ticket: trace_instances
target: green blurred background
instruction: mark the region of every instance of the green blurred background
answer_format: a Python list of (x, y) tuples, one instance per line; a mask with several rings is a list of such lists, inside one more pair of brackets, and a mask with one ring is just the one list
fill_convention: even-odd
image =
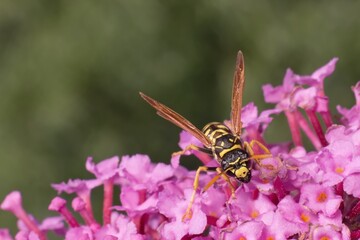
[[(50, 183), (60, 182), (69, 178), (88, 178), (92, 176), (85, 171), (84, 163), (87, 156), (94, 156), (97, 161), (115, 155), (146, 153), (155, 161), (169, 162), (171, 152), (178, 150), (177, 144), (179, 129), (155, 115), (153, 110), (137, 95), (140, 90), (163, 102), (185, 116), (200, 128), (209, 121), (226, 119), (229, 115), (232, 78), (237, 50), (241, 49), (245, 55), (246, 71), (245, 104), (253, 100), (262, 110), (273, 106), (264, 104), (261, 86), (266, 83), (281, 84), (286, 68), (290, 67), (298, 74), (309, 74), (335, 56), (340, 58), (335, 73), (326, 82), (326, 91), (330, 97), (332, 112), (338, 104), (349, 107), (355, 102), (350, 88), (360, 77), (360, 34), (359, 1), (278, 1), (198, 0), (116, 1), (80, 0), (76, 1), (42, 0), (23, 1), (15, 0), (1, 0), (0, 8), (0, 199), (15, 188), (23, 193), (25, 208), (39, 219), (52, 214), (47, 211), (47, 206), (56, 193), (50, 188)], [(270, 142), (289, 140), (291, 135), (281, 127), (285, 120), (280, 116), (270, 128), (266, 139)], [(0, 227), (15, 227), (15, 219), (10, 213), (0, 211)], [(101, 209), (100, 203), (101, 189), (96, 194), (94, 208)]]

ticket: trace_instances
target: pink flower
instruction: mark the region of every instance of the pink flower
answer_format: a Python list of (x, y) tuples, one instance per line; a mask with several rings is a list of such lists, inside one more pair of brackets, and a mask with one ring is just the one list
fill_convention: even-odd
[[(263, 90), (266, 102), (273, 103), (277, 103), (276, 108), (283, 110), (287, 118), (295, 146), (302, 146), (302, 142), (300, 134), (300, 129), (303, 130), (313, 144), (315, 148), (319, 150), (321, 146), (326, 146), (327, 144), (324, 136), (324, 132), (321, 126), (319, 119), (315, 113), (319, 112), (327, 128), (334, 124), (328, 106), (328, 98), (325, 94), (323, 84), (325, 78), (333, 73), (335, 69), (335, 65), (338, 59), (334, 58), (329, 63), (315, 71), (314, 73), (308, 76), (302, 76), (294, 74), (292, 70), (288, 69), (285, 75), (282, 85), (275, 87), (269, 84), (263, 86)], [(314, 131), (309, 127), (307, 121), (302, 116), (297, 107), (303, 108), (313, 127)], [(310, 87), (305, 87), (305, 85), (309, 85)]]
[(65, 240), (75, 240), (73, 239), (85, 240), (94, 239), (94, 235), (90, 227), (86, 226), (82, 226), (80, 227), (72, 228), (67, 231), (65, 238)]
[(254, 220), (261, 221), (268, 224), (272, 224), (268, 220), (268, 214), (273, 214), (274, 210), (276, 209), (276, 205), (264, 194), (260, 193), (256, 196), (252, 193), (247, 193), (239, 189), (236, 193), (236, 199), (231, 199), (229, 202), (230, 206), (230, 211), (232, 216), (235, 221), (250, 221)]
[(89, 226), (91, 227), (89, 228), (96, 229), (100, 228), (100, 226), (96, 221), (93, 216), (92, 213), (88, 211), (86, 202), (85, 202), (79, 197), (77, 197), (73, 199), (72, 204), (72, 209), (73, 207), (74, 211), (79, 212), (79, 213), (88, 227)]
[(88, 157), (87, 161), (86, 162), (86, 168), (89, 172), (93, 173), (96, 177), (98, 179), (105, 181), (112, 178), (116, 177), (118, 174), (118, 169), (119, 159), (118, 155), (108, 159), (106, 159), (97, 164), (94, 163), (92, 157)]
[(299, 84), (304, 84), (317, 87), (319, 90), (323, 90), (323, 85), (324, 79), (332, 74), (335, 70), (335, 66), (337, 62), (340, 59), (336, 58), (332, 58), (327, 64), (322, 67), (318, 69), (310, 75), (306, 76), (295, 75), (295, 82)]
[(290, 108), (290, 102), (291, 94), (293, 93), (294, 89), (295, 83), (294, 79), (295, 75), (291, 69), (287, 69), (286, 73), (283, 80), (283, 85), (278, 86), (274, 88), (271, 84), (267, 84), (263, 86), (263, 90), (264, 94), (265, 102), (270, 103), (277, 103), (277, 108), (284, 110)]
[(120, 240), (126, 240), (130, 239), (135, 240), (143, 240), (144, 238), (143, 236), (137, 233), (136, 225), (133, 222), (123, 215), (118, 214), (114, 214), (112, 215), (111, 224), (106, 231), (106, 235), (109, 236), (113, 237), (113, 239)]
[(31, 231), (23, 230), (21, 230), (16, 234), (15, 239), (18, 240), (40, 240), (41, 238), (35, 233)]
[(135, 190), (143, 190), (145, 189), (150, 192), (155, 191), (159, 188), (159, 184), (169, 178), (173, 176), (174, 172), (172, 167), (162, 163), (155, 164), (151, 163), (149, 156), (138, 154), (133, 156), (126, 156), (122, 157), (119, 169), (119, 173), (121, 180), (122, 184), (131, 186)]
[(163, 226), (162, 233), (163, 236), (167, 236), (169, 240), (175, 239), (179, 240), (187, 234), (193, 235), (194, 234), (200, 234), (204, 231), (207, 224), (207, 219), (205, 213), (201, 209), (201, 204), (199, 196), (194, 202), (192, 210), (192, 218), (188, 222), (184, 222), (183, 219), (184, 214), (189, 203), (190, 197), (192, 193), (192, 189), (184, 190), (184, 196), (177, 196), (172, 194), (172, 192), (163, 191), (159, 197), (160, 200), (158, 205), (159, 209), (159, 212), (169, 219), (170, 221)]
[[(360, 198), (360, 191), (359, 187), (360, 177), (360, 173), (355, 173), (357, 174), (352, 174), (348, 176), (344, 179), (344, 188), (345, 192), (349, 194), (354, 196), (355, 197)], [(357, 159), (357, 161), (360, 161), (360, 159)]]
[[(180, 156), (192, 154), (199, 159), (199, 163), (208, 167), (220, 167), (219, 163), (211, 155), (188, 148), (190, 144), (203, 147), (195, 137), (184, 131), (180, 133), (179, 147), (183, 150), (171, 156), (171, 164), (161, 163), (153, 163), (147, 155), (137, 154), (132, 156), (112, 157), (95, 163), (90, 156), (86, 162), (86, 168), (94, 177), (88, 180), (78, 179), (51, 185), (60, 194), (75, 194), (70, 197), (71, 208), (66, 199), (59, 196), (54, 197), (47, 208), (59, 215), (38, 221), (23, 209), (21, 195), (17, 190), (8, 194), (0, 205), (1, 209), (12, 212), (18, 219), (18, 230), (15, 239), (47, 240), (47, 232), (52, 231), (67, 240), (166, 239), (173, 240), (205, 240), (222, 239), (227, 240), (322, 239), (343, 239), (347, 240), (360, 238), (360, 189), (357, 185), (360, 181), (360, 82), (353, 87), (356, 103), (351, 109), (337, 107), (343, 117), (338, 125), (332, 124), (332, 117), (328, 108), (328, 99), (323, 90), (324, 79), (334, 71), (337, 60), (336, 57), (310, 75), (301, 76), (288, 69), (285, 75), (282, 85), (274, 87), (270, 85), (263, 86), (265, 101), (276, 104), (276, 108), (259, 112), (255, 104), (251, 103), (242, 108), (243, 131), (242, 140), (250, 142), (255, 140), (269, 147), (272, 156), (255, 162), (252, 158), (252, 178), (249, 183), (241, 184), (232, 177), (218, 172), (213, 168), (205, 173), (201, 173), (195, 182), (196, 172), (188, 170), (180, 165)], [(284, 111), (293, 140), (281, 143), (267, 142), (265, 138), (268, 125), (273, 121), (271, 115)], [(103, 187), (103, 201), (101, 206), (92, 202), (91, 193), (97, 187)], [(0, 229), (0, 239), (13, 239), (7, 229)], [(102, 222), (97, 220), (93, 213), (93, 208), (102, 208)], [(301, 141), (305, 135), (313, 145), (313, 149), (305, 147)], [(254, 144), (254, 154), (262, 154), (264, 150)], [(113, 194), (118, 189), (121, 194)]]
[(298, 107), (305, 109), (311, 110), (315, 109), (314, 110), (318, 108), (317, 103), (318, 105), (316, 93), (317, 91), (315, 87), (309, 87), (311, 88), (301, 89), (300, 88), (295, 91), (294, 91), (291, 103), (293, 106), (293, 108)]
[(102, 181), (104, 188), (103, 212), (103, 220), (104, 224), (109, 224), (110, 222), (111, 213), (110, 208), (112, 207), (114, 182), (118, 176), (118, 172), (119, 158), (116, 156), (109, 159), (104, 160), (97, 164), (93, 163), (92, 159), (93, 158), (89, 157), (86, 162), (86, 169), (90, 172), (94, 174), (98, 180)]
[(338, 240), (345, 240), (350, 239), (350, 235), (348, 230), (346, 227), (338, 229), (336, 227), (329, 225), (325, 226), (315, 227), (312, 231), (312, 239), (317, 240), (327, 239)]
[(124, 186), (121, 191), (120, 198), (122, 205), (113, 207), (113, 208), (117, 210), (126, 211), (128, 215), (132, 217), (142, 215), (142, 214), (156, 212), (157, 210), (158, 198), (156, 194), (152, 194), (147, 196), (146, 197), (145, 192), (141, 192), (137, 191), (130, 187), (126, 186)]
[(0, 239), (7, 240), (13, 240), (12, 235), (11, 237), (10, 233), (8, 229), (1, 229), (0, 227)]
[(201, 194), (201, 209), (207, 216), (217, 218), (215, 219), (221, 218), (225, 211), (225, 206), (229, 199), (225, 193), (225, 191), (224, 193), (225, 187), (217, 185), (217, 187), (213, 187), (209, 189)]
[(63, 199), (59, 197), (55, 197), (51, 202), (48, 208), (49, 210), (58, 212), (59, 213), (62, 215), (69, 225), (71, 227), (79, 227), (79, 224), (75, 217), (72, 214), (68, 209), (66, 206), (66, 200)]
[(252, 221), (247, 222), (239, 221), (237, 224), (230, 228), (229, 227), (227, 231), (225, 230), (217, 233), (216, 237), (213, 238), (216, 239), (237, 240), (244, 240), (246, 239), (251, 240), (262, 239), (263, 231), (265, 227), (264, 223), (260, 222)]
[(266, 129), (273, 119), (271, 115), (280, 113), (282, 109), (271, 109), (262, 111), (259, 116), (258, 109), (253, 102), (251, 102), (243, 107), (241, 113), (241, 118), (245, 131), (242, 136), (244, 140), (250, 141), (252, 140), (256, 140), (262, 143), (264, 143), (263, 135)]
[[(14, 191), (7, 195), (3, 202), (1, 204), (0, 209), (12, 212), (20, 221), (21, 235), (25, 235), (34, 239), (38, 239), (43, 240), (47, 238), (43, 230), (49, 230), (46, 228), (50, 228), (52, 230), (64, 227), (60, 224), (59, 226), (58, 218), (56, 221), (58, 227), (54, 227), (54, 222), (47, 222), (42, 226), (37, 223), (34, 218), (27, 214), (22, 205), (22, 198), (20, 192)], [(16, 239), (21, 238), (20, 235)]]
[(360, 81), (358, 82), (357, 82), (355, 86), (352, 87), (353, 92), (354, 92), (356, 103), (351, 109), (347, 109), (337, 105), (337, 109), (342, 116), (343, 116), (341, 120), (344, 125), (348, 127), (346, 128), (351, 131), (355, 131), (359, 129), (360, 127), (360, 120), (358, 116), (360, 115)]
[(289, 153), (285, 153), (281, 154), (281, 158), (283, 159), (284, 163), (290, 170), (286, 172), (286, 176), (283, 177), (290, 181), (284, 181), (284, 185), (287, 190), (290, 191), (301, 188), (304, 183), (311, 181), (317, 181), (318, 177), (319, 167), (315, 161), (316, 153), (314, 152), (307, 153), (303, 147), (294, 147)]
[(305, 205), (315, 213), (322, 211), (321, 212), (328, 216), (332, 216), (339, 208), (342, 201), (342, 198), (334, 193), (334, 189), (329, 187), (324, 186), (319, 184), (304, 184), (301, 189), (301, 193), (299, 202), (304, 205)]
[(73, 180), (69, 180), (68, 183), (52, 184), (53, 188), (58, 191), (58, 194), (62, 193), (60, 192), (65, 192), (69, 194), (75, 193), (84, 201), (86, 208), (86, 210), (92, 219), (91, 221), (95, 223), (96, 222), (93, 216), (93, 213), (91, 199), (91, 190), (94, 188), (98, 186), (102, 183), (101, 181), (97, 179), (93, 180), (86, 180), (77, 179)]
[(316, 216), (304, 206), (300, 204), (295, 202), (294, 199), (289, 196), (287, 196), (279, 202), (278, 207), (277, 213), (281, 215), (282, 220), (280, 222), (287, 221), (286, 225), (288, 225), (290, 229), (284, 229), (284, 235), (287, 237), (300, 232), (308, 232), (310, 224), (315, 222)]
[[(321, 170), (322, 180), (326, 186), (333, 186), (343, 181), (350, 176), (354, 174), (360, 173), (360, 158), (358, 150), (360, 143), (358, 137), (359, 134), (357, 132), (347, 133), (344, 126), (337, 126), (330, 128), (326, 135), (329, 145), (325, 148), (320, 151), (316, 159), (316, 163), (317, 162)], [(354, 184), (353, 180), (357, 178), (352, 176), (348, 181), (347, 190), (353, 191), (352, 190), (351, 184)], [(358, 132), (360, 133), (360, 129)]]

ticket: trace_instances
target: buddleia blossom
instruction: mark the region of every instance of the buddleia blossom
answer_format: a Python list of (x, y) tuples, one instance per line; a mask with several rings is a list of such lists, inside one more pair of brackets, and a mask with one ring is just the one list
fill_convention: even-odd
[[(268, 240), (299, 239), (327, 240), (332, 239), (360, 239), (360, 189), (357, 185), (360, 181), (360, 82), (352, 87), (355, 97), (355, 104), (352, 108), (336, 107), (341, 116), (340, 122), (335, 122), (328, 107), (329, 99), (324, 90), (324, 80), (333, 73), (338, 59), (334, 58), (325, 65), (309, 75), (300, 76), (288, 68), (281, 86), (264, 85), (263, 89), (266, 102), (276, 104), (274, 108), (259, 112), (255, 104), (250, 103), (242, 108), (243, 131), (242, 136), (244, 141), (256, 140), (267, 146), (273, 156), (261, 161), (261, 167), (253, 163), (252, 180), (246, 184), (240, 184), (234, 179), (230, 178), (230, 184), (220, 177), (209, 187), (209, 183), (217, 176), (217, 172), (206, 172), (199, 177), (199, 188), (194, 191), (194, 180), (196, 172), (182, 167), (180, 154), (175, 154), (155, 164), (148, 155), (138, 154), (132, 156), (112, 157), (98, 162), (90, 157), (86, 160), (86, 168), (94, 177), (90, 179), (75, 179), (51, 185), (59, 195), (49, 201), (48, 209), (57, 215), (40, 221), (24, 210), (20, 192), (15, 191), (6, 196), (0, 206), (3, 210), (12, 212), (18, 219), (18, 232), (12, 235), (8, 229), (0, 228), (0, 239), (32, 239), (48, 239), (47, 233), (51, 231), (68, 240), (77, 239), (129, 239), (210, 240), (214, 239), (237, 240), (263, 239)], [(277, 114), (285, 114), (293, 140), (283, 143), (266, 142), (264, 135), (268, 126)], [(182, 155), (195, 155), (199, 160), (199, 165), (218, 166), (217, 162), (211, 156), (186, 147), (191, 144), (201, 147), (201, 142), (185, 131), (181, 131), (179, 144)], [(104, 195), (102, 206), (93, 205), (91, 194), (94, 188), (103, 188)], [(195, 195), (190, 218), (183, 218), (193, 194)], [(311, 149), (303, 145), (302, 136), (307, 137), (313, 145)], [(95, 217), (92, 211), (96, 208), (102, 209), (102, 219)], [(263, 149), (254, 147), (255, 152), (261, 154)], [(120, 189), (119, 196), (114, 195), (114, 189)], [(228, 119), (223, 122), (228, 125)]]
[[(301, 76), (296, 74), (290, 69), (287, 70), (282, 85), (274, 87), (269, 84), (263, 86), (265, 101), (271, 103), (277, 103), (276, 108), (282, 110), (285, 114), (287, 118), (294, 143), (297, 146), (301, 146), (302, 142), (300, 134), (300, 129), (302, 129), (317, 150), (327, 145), (323, 130), (317, 117), (316, 113), (320, 114), (327, 127), (331, 126), (333, 121), (332, 120), (328, 104), (328, 98), (325, 94), (324, 89), (324, 82), (325, 78), (332, 74), (335, 69), (335, 65), (338, 59), (334, 58), (324, 66), (320, 68), (310, 75)], [(310, 121), (315, 132), (312, 132), (306, 121), (299, 110), (299, 108), (304, 110)]]

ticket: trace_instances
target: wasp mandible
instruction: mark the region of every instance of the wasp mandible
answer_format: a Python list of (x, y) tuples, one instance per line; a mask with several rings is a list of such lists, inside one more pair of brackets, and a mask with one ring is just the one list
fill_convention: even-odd
[[(196, 173), (193, 186), (193, 192), (188, 207), (184, 216), (183, 220), (191, 218), (191, 209), (199, 183), (200, 173), (204, 171), (216, 171), (219, 173), (204, 187), (205, 192), (220, 176), (224, 178), (229, 185), (234, 196), (235, 187), (231, 184), (229, 177), (233, 177), (243, 183), (247, 183), (251, 180), (252, 160), (261, 166), (261, 160), (265, 158), (271, 157), (270, 151), (261, 143), (255, 140), (248, 142), (242, 140), (241, 135), (242, 125), (241, 118), (242, 100), (244, 84), (245, 80), (244, 75), (244, 60), (242, 52), (240, 50), (237, 55), (236, 67), (233, 80), (231, 112), (231, 120), (229, 126), (219, 122), (212, 122), (207, 124), (201, 131), (190, 122), (178, 113), (159, 102), (140, 92), (141, 97), (157, 110), (158, 115), (169, 121), (196, 137), (203, 145), (202, 147), (193, 145), (189, 145), (185, 149), (173, 154), (183, 154), (189, 149), (203, 152), (213, 156), (220, 165), (220, 167), (211, 167), (203, 166), (199, 167)], [(253, 148), (255, 144), (264, 151), (264, 154), (255, 154)]]

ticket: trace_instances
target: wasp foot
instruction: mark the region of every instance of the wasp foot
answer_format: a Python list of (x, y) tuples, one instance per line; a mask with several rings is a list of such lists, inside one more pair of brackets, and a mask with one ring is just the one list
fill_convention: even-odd
[(185, 222), (188, 220), (190, 220), (192, 218), (192, 214), (193, 214), (191, 209), (187, 209), (185, 213), (182, 218), (182, 221)]

